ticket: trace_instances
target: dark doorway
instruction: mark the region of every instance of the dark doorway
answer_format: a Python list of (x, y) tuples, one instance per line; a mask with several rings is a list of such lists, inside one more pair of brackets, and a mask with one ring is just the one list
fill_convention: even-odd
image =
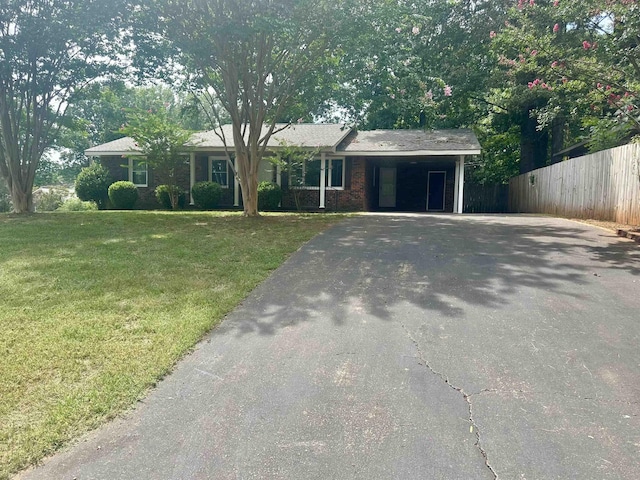
[(444, 211), (445, 207), (445, 194), (446, 172), (442, 171), (430, 171), (428, 174), (427, 199), (427, 211)]

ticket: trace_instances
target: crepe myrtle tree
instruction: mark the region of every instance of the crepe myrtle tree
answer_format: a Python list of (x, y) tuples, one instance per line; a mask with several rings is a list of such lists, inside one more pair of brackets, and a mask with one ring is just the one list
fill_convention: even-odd
[[(588, 137), (592, 149), (609, 148), (634, 133), (640, 133), (640, 112), (637, 98), (640, 88), (640, 57), (638, 32), (640, 28), (640, 3), (636, 0), (586, 0), (579, 2), (564, 0), (518, 0), (511, 9), (508, 20), (497, 29), (486, 32), (500, 64), (498, 76), (502, 81), (495, 84), (505, 92), (504, 98), (527, 99), (525, 120), (533, 119), (532, 134), (551, 133), (553, 153), (561, 150), (565, 145)], [(541, 151), (546, 153), (547, 145), (542, 144)]]
[[(228, 161), (241, 186), (245, 216), (258, 216), (257, 192), (259, 167), (270, 139), (277, 130), (276, 123), (289, 106), (314, 87), (314, 83), (328, 66), (335, 63), (338, 50), (332, 43), (337, 40), (340, 21), (347, 21), (350, 15), (340, 11), (345, 6), (343, 0), (150, 0), (147, 4), (149, 32), (146, 46), (140, 41), (140, 49), (161, 47), (178, 53), (178, 59), (185, 67), (192, 88), (201, 92), (199, 98), (208, 104), (214, 125), (220, 126), (222, 114), (230, 119), (233, 138), (226, 138), (221, 129), (215, 130), (226, 146), (233, 142), (237, 168)], [(155, 57), (146, 53), (145, 60)]]
[(177, 182), (177, 172), (184, 164), (186, 160), (185, 153), (189, 151), (192, 133), (171, 119), (166, 109), (155, 111), (128, 110), (128, 122), (120, 128), (120, 133), (135, 139), (135, 156), (145, 162), (168, 187), (171, 206), (174, 210), (178, 207), (180, 194)]
[(127, 42), (123, 38), (126, 33), (124, 12), (129, 11), (125, 0), (3, 0), (0, 4), (0, 175), (6, 183), (11, 194), (14, 213), (24, 213), (33, 211), (32, 191), (36, 169), (45, 150), (52, 146), (65, 119), (66, 111), (77, 93), (89, 84), (116, 72), (117, 66), (113, 60)]

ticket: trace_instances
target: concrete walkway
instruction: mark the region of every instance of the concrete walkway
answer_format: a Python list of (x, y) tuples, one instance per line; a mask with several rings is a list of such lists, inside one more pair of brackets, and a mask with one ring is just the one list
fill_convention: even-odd
[(137, 409), (24, 475), (28, 479), (489, 479), (640, 479), (640, 247), (607, 231), (563, 220), (525, 216), (375, 216), (353, 217), (313, 240), (281, 267), (182, 362)]

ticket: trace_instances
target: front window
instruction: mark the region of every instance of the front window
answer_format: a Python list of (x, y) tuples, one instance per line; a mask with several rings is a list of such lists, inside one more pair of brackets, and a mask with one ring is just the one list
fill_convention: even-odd
[(326, 186), (330, 188), (344, 188), (344, 159), (340, 158), (338, 159), (328, 159), (326, 162), (327, 169), (326, 170)]
[(228, 188), (229, 185), (228, 180), (229, 179), (228, 170), (227, 160), (225, 159), (210, 157), (210, 161), (211, 181), (219, 184), (224, 188)]
[(131, 159), (130, 162), (130, 181), (135, 185), (139, 187), (148, 187), (148, 172), (147, 163), (141, 160)]
[(320, 187), (320, 179), (321, 163), (320, 159), (314, 159), (305, 161), (304, 180), (304, 186), (309, 187)]
[[(295, 187), (315, 189), (320, 187), (321, 169), (321, 159), (305, 160), (302, 164), (290, 166), (289, 173), (289, 186)], [(344, 188), (345, 162), (343, 158), (338, 158), (334, 159), (326, 159), (325, 166), (325, 184), (327, 188), (331, 188), (340, 189)]]

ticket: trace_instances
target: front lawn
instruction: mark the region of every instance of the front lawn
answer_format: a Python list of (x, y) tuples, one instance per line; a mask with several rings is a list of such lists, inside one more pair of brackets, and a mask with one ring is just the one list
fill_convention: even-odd
[(327, 215), (276, 215), (247, 220), (238, 214), (149, 212), (73, 212), (17, 217), (0, 214), (0, 479), (4, 479), (58, 449), (63, 444), (116, 415), (137, 401), (210, 329), (303, 243), (342, 217)]

